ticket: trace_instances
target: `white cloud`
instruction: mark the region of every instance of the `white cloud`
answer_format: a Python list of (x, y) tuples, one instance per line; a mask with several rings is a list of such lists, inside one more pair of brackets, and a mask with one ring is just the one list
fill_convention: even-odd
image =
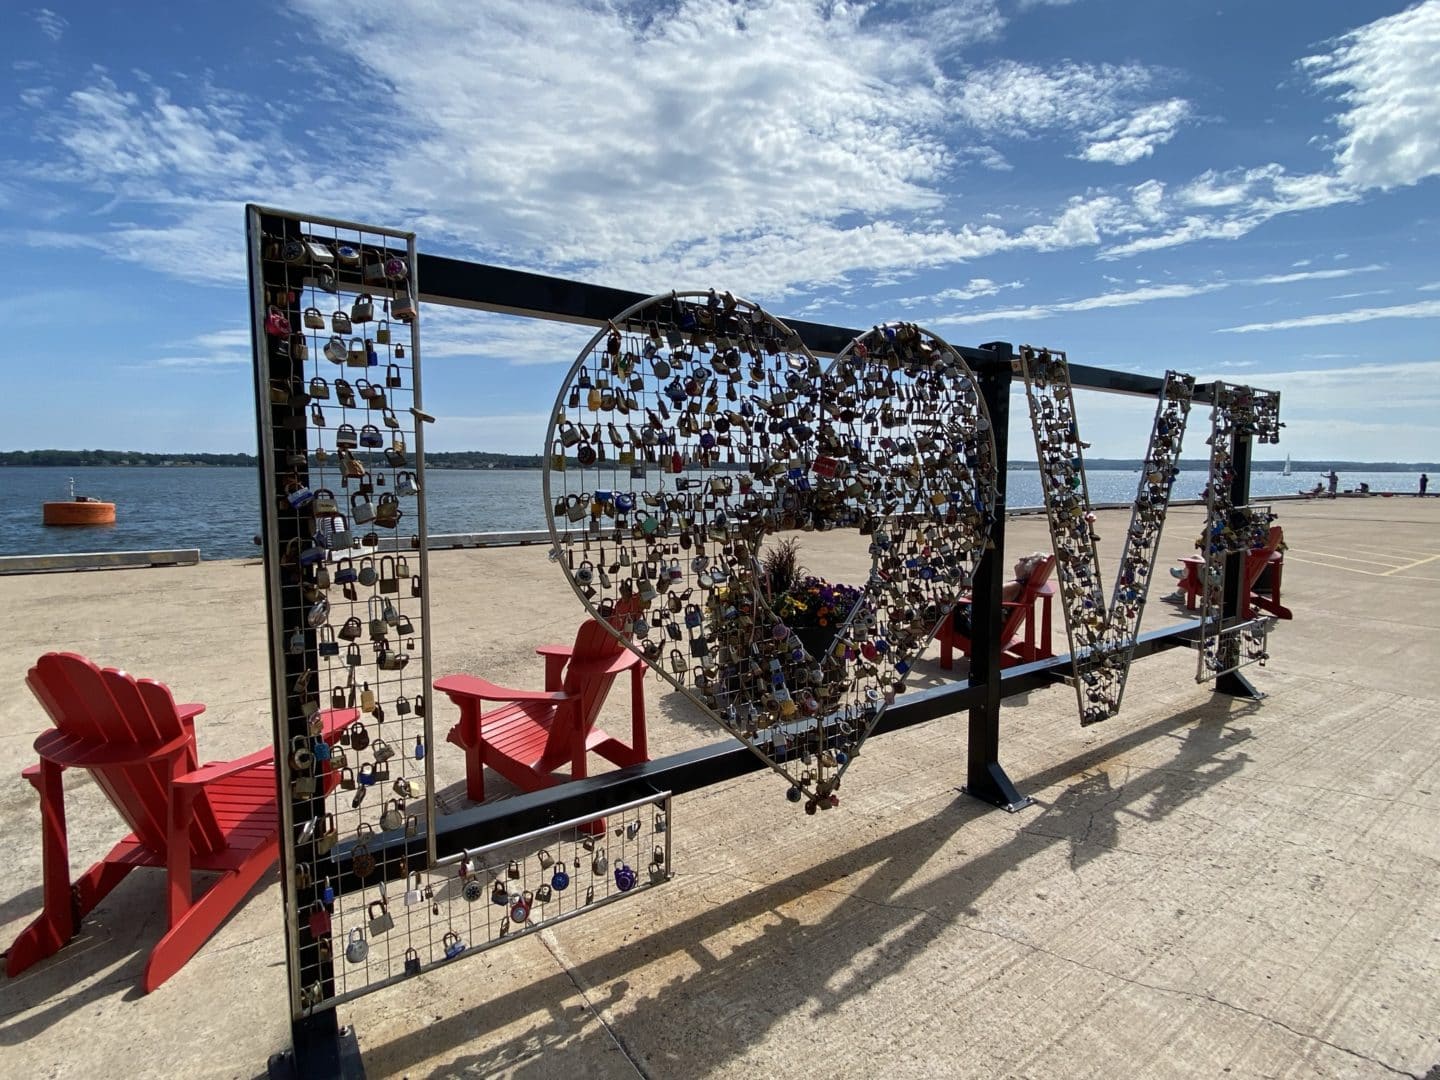
[(467, 359), (521, 366), (572, 364), (594, 332), (593, 328), (560, 322), (483, 312), (436, 304), (424, 304), (421, 319), (425, 363), (435, 366), (434, 361)]
[(1224, 333), (1245, 333), (1322, 326), (1352, 324), (1392, 318), (1431, 318), (1440, 317), (1440, 301), (1423, 301), (1411, 304), (1387, 307), (1355, 309), (1351, 311), (1311, 315), (1265, 323), (1256, 323), (1224, 328), (1216, 332)]
[[(966, 324), (997, 321), (1024, 321), (1047, 318), (1060, 314), (1130, 306), (1162, 300), (1184, 299), (1225, 290), (1234, 285), (1271, 285), (1288, 284), (1317, 279), (1335, 279), (1383, 269), (1379, 264), (1370, 266), (1268, 275), (1247, 279), (1153, 285), (1143, 278), (1136, 278), (1136, 288), (1114, 291), (1080, 299), (981, 312), (955, 314), (935, 320), (938, 324)], [(935, 298), (944, 299), (944, 293)]]
[(1190, 114), (1190, 104), (1182, 99), (1173, 99), (1140, 108), (1127, 117), (1102, 126), (1088, 134), (1089, 143), (1079, 155), (1083, 160), (1121, 165), (1130, 164), (1151, 155), (1156, 147), (1170, 141)]
[(1361, 188), (1406, 186), (1440, 173), (1440, 83), (1434, 76), (1440, 69), (1440, 2), (1432, 0), (1371, 23), (1339, 38), (1330, 52), (1305, 58), (1300, 65), (1320, 87), (1340, 90), (1337, 96), (1348, 108), (1335, 119), (1340, 129), (1335, 161), (1341, 181)]
[(1228, 288), (1228, 281), (1198, 284), (1178, 284), (1149, 286), (1125, 291), (1107, 293), (1072, 301), (946, 316), (931, 321), (939, 325), (960, 325), (986, 322), (1023, 321), (1048, 318), (1057, 314), (1131, 306), (1158, 300), (1181, 299), (1213, 292)]
[[(424, 0), (358, 0), (342, 10), (324, 0), (299, 0), (297, 16), (328, 67), (354, 66), (346, 98), (316, 102), (300, 132), (291, 114), (198, 81), (173, 90), (100, 72), (61, 100), (30, 101), (34, 132), (62, 152), (23, 176), (32, 189), (68, 186), (105, 196), (104, 208), (68, 233), (52, 223), (19, 239), (94, 250), (178, 276), (232, 285), (245, 277), (239, 207), (249, 199), (415, 228), (429, 250), (647, 290), (723, 281), (765, 302), (828, 286), (895, 280), (1003, 252), (1099, 247), (1102, 258), (1121, 258), (1201, 240), (1241, 237), (1275, 216), (1360, 199), (1382, 144), (1401, 156), (1394, 175), (1425, 173), (1430, 152), (1398, 138), (1364, 139), (1388, 110), (1435, 130), (1432, 94), (1417, 77), (1385, 74), (1373, 62), (1374, 49), (1393, 42), (1407, 58), (1423, 57), (1432, 16), (1407, 13), (1360, 28), (1303, 68), (1347, 110), (1336, 122), (1347, 135), (1334, 171), (1292, 174), (1277, 164), (1208, 172), (1189, 182), (1092, 189), (1048, 207), (1005, 207), (1007, 228), (948, 193), (961, 169), (1007, 168), (1002, 139), (1072, 139), (1077, 156), (1125, 165), (1152, 155), (1193, 113), (1188, 101), (1161, 92), (1167, 73), (1138, 64), (999, 63), (963, 72), (964, 48), (994, 36), (1004, 23), (994, 0), (868, 6), (803, 0), (674, 0), (661, 17), (628, 3), (493, 1), (482, 19), (464, 23)], [(350, 143), (367, 147), (362, 168), (334, 158), (323, 148)]]
[(1023, 287), (1023, 282), (1015, 281), (1000, 283), (987, 278), (972, 278), (965, 286), (942, 290), (934, 294), (901, 298), (892, 302), (899, 306), (908, 308), (926, 304), (973, 300), (998, 294), (1003, 290)]
[(249, 367), (253, 362), (251, 331), (247, 328), (227, 328), (203, 332), (171, 346), (172, 351), (145, 360), (138, 366), (202, 372), (243, 365)]
[(1071, 62), (1044, 67), (1006, 60), (969, 74), (952, 109), (958, 118), (977, 130), (1020, 136), (1051, 128), (1074, 129), (1109, 121), (1123, 109), (1123, 103), (1148, 89), (1154, 77), (1150, 69), (1138, 64), (1116, 65), (1090, 65)]
[(1429, 291), (1440, 291), (1440, 281), (1437, 281), (1423, 285), (1418, 287), (1418, 291), (1428, 292)]
[(60, 41), (69, 25), (67, 20), (52, 10), (41, 8), (31, 12), (32, 16), (42, 32), (54, 42)]
[(1385, 268), (1377, 263), (1365, 266), (1314, 271), (1307, 271), (1284, 274), (1268, 275), (1252, 279), (1252, 284), (1284, 284), (1309, 280), (1324, 280), (1349, 277), (1355, 274), (1380, 271)]
[(1162, 221), (1165, 213), (1163, 208), (1166, 186), (1163, 182), (1152, 179), (1143, 182), (1131, 189), (1132, 201), (1138, 215), (1146, 222)]

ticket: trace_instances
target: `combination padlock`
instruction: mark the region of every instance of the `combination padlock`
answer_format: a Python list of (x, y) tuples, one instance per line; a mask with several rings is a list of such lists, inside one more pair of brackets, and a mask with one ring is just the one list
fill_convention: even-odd
[(637, 883), (637, 874), (627, 863), (621, 862), (614, 868), (614, 879), (618, 888), (623, 892), (633, 889)]
[(534, 894), (526, 890), (521, 897), (512, 901), (509, 908), (509, 917), (515, 924), (523, 924), (528, 921), (534, 901)]
[(462, 886), (462, 896), (468, 902), (473, 903), (478, 901), (484, 894), (484, 889), (483, 885), (479, 880), (472, 877), (467, 879)]
[(558, 864), (553, 872), (550, 884), (556, 892), (562, 892), (566, 890), (570, 883), (570, 876), (562, 864)]

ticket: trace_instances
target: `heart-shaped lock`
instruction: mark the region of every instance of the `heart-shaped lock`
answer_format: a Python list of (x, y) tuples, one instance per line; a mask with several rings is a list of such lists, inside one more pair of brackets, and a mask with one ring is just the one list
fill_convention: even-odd
[[(626, 437), (629, 450), (674, 476), (673, 488), (630, 493), (636, 516), (612, 534), (607, 519), (620, 504), (615, 490), (632, 485), (618, 454), (596, 460), (579, 454), (580, 469), (550, 458), (544, 499), (559, 563), (584, 603), (629, 649), (656, 661), (651, 666), (784, 777), (808, 811), (836, 804), (839, 780), (970, 578), (987, 542), (995, 510), (994, 446), (978, 384), (960, 354), (932, 333), (907, 322), (877, 326), (851, 343), (825, 371), (788, 327), (745, 300), (714, 292), (654, 296), (612, 320), (621, 337), (618, 354), (608, 325), (583, 349), (558, 397), (545, 445), (596, 444), (585, 432), (592, 387), (609, 386), (626, 354), (645, 355), (652, 363), (625, 368), (643, 383), (636, 400), (656, 402)], [(800, 528), (856, 528), (871, 540), (869, 580), (845, 587), (811, 579), (767, 591), (759, 558), (772, 534)], [(594, 541), (602, 535), (622, 546), (614, 565), (636, 567), (634, 575), (602, 575), (593, 558)], [(660, 649), (650, 628), (658, 624), (675, 645)], [(795, 613), (824, 613), (818, 624), (796, 624)]]

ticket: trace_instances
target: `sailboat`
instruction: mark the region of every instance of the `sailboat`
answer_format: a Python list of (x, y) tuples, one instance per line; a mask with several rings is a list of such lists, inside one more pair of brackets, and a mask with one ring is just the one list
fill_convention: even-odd
[(1291, 474), (1291, 463), (1290, 456), (1288, 453), (1287, 456), (1282, 474), (1284, 476), (1289, 477)]

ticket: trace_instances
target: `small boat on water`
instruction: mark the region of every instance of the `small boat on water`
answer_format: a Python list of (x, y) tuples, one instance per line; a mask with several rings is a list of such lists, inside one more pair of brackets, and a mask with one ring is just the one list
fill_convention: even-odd
[(104, 502), (89, 496), (75, 495), (75, 480), (71, 476), (69, 480), (70, 498), (66, 501), (43, 502), (43, 524), (47, 526), (73, 526), (114, 524), (116, 519), (116, 508), (114, 503)]
[(1287, 477), (1291, 475), (1291, 458), (1289, 454), (1287, 455), (1282, 475)]

